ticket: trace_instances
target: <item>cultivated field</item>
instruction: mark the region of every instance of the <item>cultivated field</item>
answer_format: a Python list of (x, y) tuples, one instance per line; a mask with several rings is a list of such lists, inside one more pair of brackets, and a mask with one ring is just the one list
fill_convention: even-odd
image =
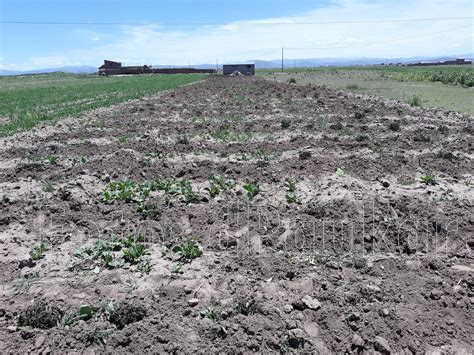
[(474, 66), (445, 66), (423, 67), (394, 67), (370, 66), (368, 67), (340, 67), (301, 69), (286, 69), (284, 74), (276, 70), (263, 70), (259, 73), (267, 78), (271, 78), (284, 82), (294, 79), (297, 85), (305, 85), (310, 83), (340, 90), (348, 90), (355, 93), (362, 94), (380, 96), (391, 99), (399, 100), (409, 103), (413, 103), (413, 98), (418, 97), (416, 104), (424, 107), (449, 109), (474, 115)]
[(43, 121), (49, 121), (70, 116), (78, 116), (85, 111), (118, 103), (156, 93), (160, 91), (173, 89), (182, 85), (203, 79), (205, 75), (197, 74), (175, 75), (155, 75), (100, 77), (96, 75), (81, 75), (57, 73), (53, 74), (8, 77), (0, 77), (0, 137), (19, 130), (29, 129)]
[(122, 351), (149, 352), (261, 352), (354, 353), (369, 352), (409, 354), (432, 351), (468, 353), (473, 346), (474, 269), (472, 143), (474, 128), (471, 116), (450, 111), (430, 110), (380, 98), (363, 96), (311, 85), (300, 86), (257, 78), (210, 77), (204, 81), (146, 98), (107, 108), (8, 137), (0, 140), (0, 273), (1, 277), (0, 348), (13, 353), (84, 351), (114, 353)]

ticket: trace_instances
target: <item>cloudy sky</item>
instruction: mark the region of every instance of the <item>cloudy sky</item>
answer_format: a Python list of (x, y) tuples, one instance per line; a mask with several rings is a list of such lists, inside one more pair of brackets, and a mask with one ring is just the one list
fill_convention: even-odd
[[(284, 46), (287, 58), (358, 57), (397, 57), (451, 55), (474, 52), (473, 0), (371, 0), (150, 0), (0, 0), (0, 69), (25, 70), (72, 65), (87, 65), (98, 66), (105, 58), (122, 61), (126, 64), (156, 64), (183, 65), (220, 62), (259, 59), (263, 60), (278, 59)], [(432, 19), (425, 21), (382, 22), (387, 20)], [(13, 21), (26, 22), (43, 22), (43, 24), (9, 23)], [(462, 19), (451, 18), (470, 17)]]

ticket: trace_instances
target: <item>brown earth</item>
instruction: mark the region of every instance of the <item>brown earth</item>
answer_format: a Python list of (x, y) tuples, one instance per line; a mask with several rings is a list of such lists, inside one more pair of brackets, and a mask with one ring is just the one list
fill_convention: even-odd
[[(1, 273), (0, 348), (5, 353), (82, 351), (113, 352), (121, 351), (206, 352), (421, 353), (427, 352), (470, 353), (474, 344), (473, 180), (473, 118), (452, 112), (414, 108), (398, 102), (349, 94), (314, 86), (299, 87), (267, 81), (261, 78), (211, 77), (205, 81), (150, 98), (92, 112), (80, 120), (69, 119), (0, 140), (0, 269)], [(199, 196), (187, 204), (179, 194), (167, 200), (162, 191), (153, 190), (146, 200), (148, 213), (139, 212), (136, 202), (102, 200), (109, 182), (131, 179), (140, 184), (159, 178), (188, 179)], [(100, 239), (110, 240), (112, 236), (144, 236), (150, 268), (137, 266), (105, 267), (100, 258), (77, 258), (75, 251)], [(171, 247), (193, 239), (202, 247), (203, 255), (190, 260), (180, 259)], [(209, 188), (212, 174), (235, 180), (236, 187), (212, 197)], [(287, 202), (285, 179), (296, 181), (296, 203)], [(28, 253), (42, 241), (47, 241), (47, 250), (35, 262)], [(262, 191), (250, 199), (243, 188), (246, 183), (258, 183)], [(92, 311), (74, 319), (82, 305), (89, 305)], [(434, 186), (421, 181), (423, 175), (435, 175)]]

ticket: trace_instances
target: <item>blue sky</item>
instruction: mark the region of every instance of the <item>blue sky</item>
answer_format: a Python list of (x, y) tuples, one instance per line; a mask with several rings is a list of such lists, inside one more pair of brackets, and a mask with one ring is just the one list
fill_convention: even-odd
[[(473, 4), (471, 0), (440, 1), (436, 0), (400, 0), (396, 1), (342, 0), (321, 1), (313, 0), (242, 0), (238, 1), (218, 0), (38, 0), (0, 0), (0, 17), (2, 21), (89, 22), (110, 22), (133, 23), (133, 25), (100, 26), (96, 25), (56, 25), (0, 24), (0, 69), (35, 69), (68, 65), (98, 65), (104, 58), (120, 60), (126, 63), (171, 64), (214, 63), (217, 57), (220, 62), (231, 60), (275, 59), (279, 57), (279, 47), (287, 47), (288, 58), (347, 57), (403, 57), (421, 55), (441, 55), (473, 52), (473, 19), (460, 20), (390, 23), (303, 25), (262, 25), (261, 22), (290, 23), (332, 21), (353, 21), (473, 16)], [(219, 24), (210, 26), (171, 26), (162, 24), (190, 22)]]

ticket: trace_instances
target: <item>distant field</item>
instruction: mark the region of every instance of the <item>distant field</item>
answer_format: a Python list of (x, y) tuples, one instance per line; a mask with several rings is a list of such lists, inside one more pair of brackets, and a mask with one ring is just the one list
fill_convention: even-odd
[(280, 81), (288, 81), (292, 78), (296, 79), (296, 84), (306, 84), (310, 83), (365, 94), (382, 96), (391, 99), (402, 100), (408, 102), (412, 101), (414, 96), (420, 97), (421, 106), (445, 108), (474, 115), (474, 66), (403, 67), (389, 67), (374, 66), (370, 67), (341, 67), (319, 68), (298, 68), (285, 70), (285, 74), (281, 74), (278, 70), (261, 70), (258, 74)]
[(110, 105), (156, 93), (160, 91), (172, 89), (204, 78), (204, 74), (185, 74), (102, 77), (92, 75), (56, 74), (10, 77), (0, 77), (0, 136), (4, 136), (17, 131), (29, 129), (43, 121), (50, 121), (69, 116), (77, 116), (82, 113), (89, 110)]

